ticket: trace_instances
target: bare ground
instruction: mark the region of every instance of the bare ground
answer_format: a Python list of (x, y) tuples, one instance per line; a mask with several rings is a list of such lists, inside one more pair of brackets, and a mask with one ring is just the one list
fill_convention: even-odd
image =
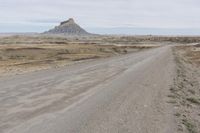
[[(181, 46), (175, 47), (169, 46), (152, 49), (149, 48), (162, 45), (178, 43), (198, 43), (199, 37), (140, 37), (95, 37), (91, 39), (85, 38), (75, 38), (71, 39), (56, 37), (32, 37), (13, 36), (0, 38), (0, 74), (4, 77), (0, 77), (0, 132), (11, 133), (56, 133), (54, 132), (63, 133), (113, 133), (120, 132), (133, 133), (171, 133), (175, 132), (182, 133), (200, 133), (200, 73), (200, 54), (199, 45), (193, 46)], [(23, 75), (5, 76), (11, 74), (20, 74)], [(88, 60), (88, 59), (102, 58), (98, 60)], [(37, 72), (32, 72), (36, 70), (41, 70)], [(87, 60), (84, 62), (79, 62), (83, 60)], [(152, 45), (145, 45), (147, 43)], [(31, 72), (23, 74), (25, 72)]]
[(174, 56), (175, 58), (177, 75), (174, 79), (174, 84), (171, 88), (171, 94), (167, 97), (171, 98), (170, 102), (174, 105), (176, 111), (175, 116), (177, 118), (177, 122), (179, 127), (177, 132), (183, 133), (181, 132), (195, 133), (199, 133), (200, 131), (200, 111), (199, 113), (200, 107), (200, 59), (200, 52), (199, 48), (192, 46), (178, 46), (180, 47), (175, 47), (173, 50)]
[(152, 49), (129, 54), (85, 62), (57, 69), (45, 70), (26, 74), (0, 78), (0, 119), (0, 131), (3, 133), (75, 133), (114, 133), (118, 132), (123, 133), (167, 133), (176, 132), (175, 119), (174, 120), (172, 105), (168, 102), (169, 88), (173, 81), (174, 73), (174, 65), (171, 47), (162, 47), (160, 48)]
[(58, 67), (60, 67), (84, 60), (102, 58), (118, 55), (126, 54), (131, 52), (135, 52), (153, 47), (149, 45), (147, 46), (126, 46), (106, 45), (100, 45), (89, 43), (82, 43), (79, 41), (74, 42), (66, 40), (52, 38), (26, 37), (22, 37), (7, 37), (0, 40), (1, 45), (0, 46), (0, 76), (19, 74), (38, 70), (47, 69)]

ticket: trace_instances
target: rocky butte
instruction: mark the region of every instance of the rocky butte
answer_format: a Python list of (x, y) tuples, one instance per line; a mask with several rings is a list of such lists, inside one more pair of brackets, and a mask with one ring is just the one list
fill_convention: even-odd
[(77, 24), (75, 22), (73, 18), (70, 18), (69, 20), (61, 22), (60, 25), (55, 27), (56, 28), (51, 29), (48, 31), (44, 32), (44, 34), (57, 34), (70, 35), (72, 35), (70, 36), (76, 35), (74, 36), (79, 35), (83, 36), (92, 35), (86, 31)]

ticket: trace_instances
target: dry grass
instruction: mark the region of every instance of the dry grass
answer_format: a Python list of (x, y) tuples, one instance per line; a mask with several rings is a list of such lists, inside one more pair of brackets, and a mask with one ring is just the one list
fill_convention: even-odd
[(195, 65), (200, 66), (200, 49), (199, 45), (195, 45), (197, 46), (181, 46), (177, 47), (178, 49), (184, 51), (184, 57), (188, 59), (185, 59), (190, 63), (197, 64)]
[(199, 79), (200, 73), (199, 69), (200, 65), (199, 66), (200, 52), (196, 46), (178, 46), (173, 49), (173, 51), (176, 63), (177, 75), (174, 79), (174, 84), (172, 88), (170, 89), (171, 93), (168, 97), (172, 100), (175, 100), (174, 107), (176, 108), (177, 120), (179, 128), (178, 130), (181, 132), (185, 132), (194, 133), (200, 132), (200, 119), (199, 114), (200, 102)]
[(182, 44), (195, 43), (199, 43), (200, 41), (200, 36), (188, 36), (190, 37), (184, 36), (153, 36), (149, 35), (145, 36), (101, 36), (81, 37), (67, 37), (67, 38), (64, 36), (50, 36), (38, 35), (26, 36), (14, 35), (16, 36), (1, 37), (0, 42), (0, 44), (32, 44), (33, 42), (36, 44), (43, 44), (47, 43), (52, 44), (69, 44), (73, 43), (80, 44), (117, 44), (121, 45), (127, 44), (125, 45), (142, 44), (150, 44), (157, 45), (160, 43), (178, 43)]
[(196, 132), (194, 124), (189, 121), (190, 120), (184, 119), (182, 120), (182, 124), (184, 124), (187, 129), (189, 133), (197, 133), (197, 130)]
[(200, 99), (199, 99), (196, 97), (190, 97), (186, 99), (188, 100), (187, 101), (191, 102), (192, 103), (200, 105)]
[(141, 45), (143, 46), (135, 45), (122, 45), (118, 46), (114, 44), (104, 45), (100, 45), (94, 41), (90, 40), (86, 38), (84, 41), (76, 38), (70, 39), (63, 38), (59, 37), (44, 37), (46, 36), (38, 37), (14, 36), (12, 37), (7, 37), (0, 39), (0, 73), (1, 75), (13, 73), (14, 74), (37, 70), (46, 69), (54, 67), (59, 67), (64, 66), (73, 62), (90, 59), (110, 57), (116, 55), (125, 54), (153, 47), (149, 46)]

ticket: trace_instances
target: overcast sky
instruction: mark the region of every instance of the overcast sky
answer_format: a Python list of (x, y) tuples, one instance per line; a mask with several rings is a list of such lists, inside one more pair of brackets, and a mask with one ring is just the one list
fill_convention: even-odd
[(93, 29), (120, 28), (154, 28), (177, 29), (200, 29), (200, 0), (0, 0), (0, 32), (41, 32), (57, 25), (59, 22), (67, 19), (73, 17), (78, 24), (87, 29)]

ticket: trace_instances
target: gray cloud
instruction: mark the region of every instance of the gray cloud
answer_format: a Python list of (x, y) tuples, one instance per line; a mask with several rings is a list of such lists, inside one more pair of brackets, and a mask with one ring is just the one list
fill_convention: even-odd
[(2, 26), (9, 28), (9, 26), (20, 26), (20, 27), (24, 24), (27, 26), (38, 27), (38, 29), (45, 29), (42, 26), (46, 28), (52, 27), (56, 24), (70, 17), (74, 17), (79, 24), (87, 28), (93, 28), (97, 27), (102, 28), (111, 27), (119, 27), (154, 28), (200, 28), (200, 1), (198, 0), (137, 0), (72, 0), (33, 0), (0, 0), (0, 6), (1, 10), (0, 15), (0, 30)]

